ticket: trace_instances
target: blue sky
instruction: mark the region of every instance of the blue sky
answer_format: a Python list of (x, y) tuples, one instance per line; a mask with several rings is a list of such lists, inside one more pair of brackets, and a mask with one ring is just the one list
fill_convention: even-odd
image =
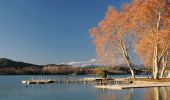
[(122, 4), (131, 0), (0, 0), (0, 58), (7, 58), (15, 60), (20, 61), (28, 62), (38, 64), (60, 63), (74, 61), (86, 61), (91, 59), (96, 58), (95, 49), (88, 31), (91, 28), (97, 25), (100, 20), (104, 18), (107, 8), (110, 5), (114, 6), (118, 9), (120, 9)]

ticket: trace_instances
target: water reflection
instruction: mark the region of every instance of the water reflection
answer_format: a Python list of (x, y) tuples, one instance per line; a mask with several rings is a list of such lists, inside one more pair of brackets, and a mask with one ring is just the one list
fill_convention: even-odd
[[(29, 85), (27, 88), (25, 85), (21, 84), (21, 80), (31, 79), (32, 77), (37, 78), (40, 76), (29, 76), (28, 75), (22, 76), (23, 75), (19, 76), (0, 76), (0, 100), (170, 100), (170, 87), (150, 88), (142, 88), (126, 89), (120, 90), (98, 89), (91, 85), (83, 84), (56, 84), (38, 85)], [(41, 76), (45, 79), (45, 78), (54, 79), (64, 77), (68, 78), (74, 76), (45, 76)], [(75, 76), (75, 78), (80, 78), (85, 77), (87, 76)]]
[(134, 90), (133, 89), (119, 90), (109, 90), (105, 89), (107, 90), (101, 90), (104, 91), (99, 94), (101, 95), (99, 95), (97, 100), (132, 100)]
[(145, 93), (145, 100), (170, 100), (170, 95), (169, 91), (170, 93), (170, 88), (166, 87), (156, 87), (148, 89)]
[[(139, 88), (133, 89), (117, 90), (101, 90), (97, 100), (170, 100), (170, 88), (166, 87), (155, 87), (153, 88)], [(101, 92), (102, 91), (104, 92)]]

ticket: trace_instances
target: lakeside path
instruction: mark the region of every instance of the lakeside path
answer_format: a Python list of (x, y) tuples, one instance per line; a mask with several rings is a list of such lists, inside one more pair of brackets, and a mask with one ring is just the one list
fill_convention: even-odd
[(96, 88), (109, 89), (121, 89), (136, 88), (142, 88), (157, 87), (170, 87), (170, 82), (140, 82), (136, 83), (128, 84), (123, 84), (109, 85), (101, 85), (95, 86)]

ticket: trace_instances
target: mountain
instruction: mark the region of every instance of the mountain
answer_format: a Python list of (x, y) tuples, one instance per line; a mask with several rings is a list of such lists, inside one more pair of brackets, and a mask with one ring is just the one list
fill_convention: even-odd
[[(105, 65), (101, 65), (97, 64), (98, 60), (94, 59), (92, 59), (88, 61), (81, 61), (77, 62), (79, 61), (76, 62), (72, 61), (72, 62), (57, 64), (52, 64), (42, 65), (45, 66), (59, 66), (57, 67), (62, 66), (70, 66), (85, 67), (90, 67), (88, 68), (95, 67), (93, 68), (103, 66)], [(15, 61), (5, 58), (0, 58), (0, 67), (26, 67), (32, 66), (34, 67), (39, 66), (41, 65), (37, 65), (23, 62), (19, 62)], [(145, 66), (141, 64), (142, 65), (133, 65), (133, 67), (139, 69), (137, 68), (142, 68)], [(122, 64), (120, 65), (118, 66), (121, 67), (123, 66), (125, 67), (128, 65), (124, 64)]]
[(38, 65), (31, 64), (29, 63), (19, 62), (15, 61), (5, 58), (0, 58), (0, 67), (22, 67), (35, 66), (40, 66)]

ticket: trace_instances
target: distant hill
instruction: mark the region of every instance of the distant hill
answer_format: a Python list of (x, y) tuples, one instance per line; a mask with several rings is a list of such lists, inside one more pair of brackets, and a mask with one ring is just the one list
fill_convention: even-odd
[(102, 66), (102, 68), (106, 66), (98, 65), (86, 65), (88, 66), (83, 66), (83, 68), (101, 68)]
[[(76, 75), (87, 75), (91, 74), (95, 75), (96, 74), (96, 70), (102, 67), (103, 68), (105, 68), (108, 74), (115, 75), (121, 75), (119, 74), (125, 75), (130, 74), (130, 71), (128, 67), (112, 67), (110, 66), (106, 67), (94, 64), (92, 62), (91, 66), (90, 63), (82, 64), (87, 66), (76, 66), (64, 64), (56, 64), (38, 65), (28, 63), (20, 62), (19, 62), (4, 58), (0, 58), (0, 75), (71, 75), (69, 74)], [(136, 74), (150, 74), (151, 72), (151, 70), (145, 69), (136, 69), (134, 70)]]
[(40, 66), (38, 65), (27, 63), (14, 61), (6, 58), (0, 58), (0, 67), (23, 67), (36, 66)]

